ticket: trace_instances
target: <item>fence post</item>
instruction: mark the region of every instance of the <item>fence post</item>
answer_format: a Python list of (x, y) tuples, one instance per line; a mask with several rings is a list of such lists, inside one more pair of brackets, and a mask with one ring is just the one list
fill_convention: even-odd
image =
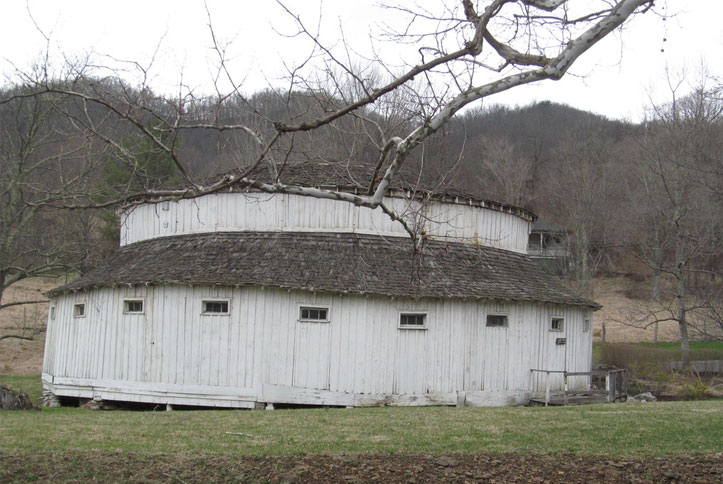
[(612, 404), (615, 400), (616, 384), (616, 374), (613, 370), (608, 373), (609, 382), (608, 395), (608, 402)]
[(566, 406), (568, 405), (568, 377), (567, 372), (564, 372), (564, 388), (563, 401), (563, 405)]
[(546, 370), (545, 384), (546, 388), (545, 405), (547, 407), (549, 403), (550, 397), (550, 393), (549, 376), (550, 372)]
[(606, 371), (605, 378), (605, 389), (608, 393), (608, 399), (609, 401), (610, 383), (611, 383), (610, 378), (610, 371)]

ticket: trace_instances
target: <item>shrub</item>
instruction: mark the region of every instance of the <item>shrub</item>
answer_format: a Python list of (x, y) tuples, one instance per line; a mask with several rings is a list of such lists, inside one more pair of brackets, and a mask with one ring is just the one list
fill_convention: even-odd
[(651, 291), (649, 287), (642, 286), (637, 284), (631, 286), (627, 288), (622, 291), (626, 298), (634, 300), (649, 300), (651, 297)]
[(678, 393), (683, 400), (698, 400), (711, 397), (712, 393), (709, 387), (699, 379), (697, 379), (690, 382), (683, 382), (681, 388)]

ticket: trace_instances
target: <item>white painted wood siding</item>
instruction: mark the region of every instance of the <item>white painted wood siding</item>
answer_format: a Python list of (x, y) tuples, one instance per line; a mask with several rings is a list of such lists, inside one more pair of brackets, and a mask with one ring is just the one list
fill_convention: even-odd
[[(373, 210), (334, 200), (325, 200), (295, 195), (273, 195), (254, 193), (226, 193), (203, 196), (195, 199), (138, 206), (121, 215), (121, 245), (157, 237), (197, 233), (235, 231), (348, 232), (392, 236), (408, 236), (401, 224), (393, 221), (379, 209)], [(453, 203), (429, 202), (423, 207), (417, 202), (396, 198), (386, 198), (385, 203), (397, 213), (414, 216), (427, 235), (436, 239), (455, 240), (526, 253), (530, 223), (515, 215), (490, 209)]]
[[(583, 332), (583, 321), (591, 312), (581, 308), (528, 303), (502, 303), (435, 299), (419, 301), (344, 295), (330, 295), (259, 288), (160, 286), (98, 289), (85, 293), (63, 295), (55, 299), (55, 319), (49, 321), (44, 365), (45, 383), (72, 382), (80, 388), (106, 387), (131, 396), (127, 400), (164, 401), (160, 388), (186, 399), (170, 401), (192, 404), (243, 406), (252, 401), (264, 401), (264, 392), (298, 388), (358, 395), (434, 394), (449, 399), (457, 392), (521, 392), (544, 391), (544, 380), (531, 374), (530, 368), (589, 372), (591, 366), (592, 332)], [(329, 306), (331, 320), (327, 323), (299, 322), (299, 305)], [(427, 330), (398, 329), (399, 313), (404, 311), (427, 312)], [(229, 299), (231, 311), (226, 315), (203, 315), (200, 301), (211, 298)], [(144, 298), (144, 314), (134, 315), (123, 314), (123, 298)], [(508, 328), (486, 328), (486, 314), (508, 314)], [(551, 316), (565, 317), (564, 332), (549, 331)], [(73, 304), (86, 303), (86, 317), (73, 317)], [(586, 388), (587, 378), (573, 379), (572, 388)], [(555, 345), (557, 337), (567, 337), (567, 345)], [(555, 379), (553, 388), (561, 388), (561, 378)]]

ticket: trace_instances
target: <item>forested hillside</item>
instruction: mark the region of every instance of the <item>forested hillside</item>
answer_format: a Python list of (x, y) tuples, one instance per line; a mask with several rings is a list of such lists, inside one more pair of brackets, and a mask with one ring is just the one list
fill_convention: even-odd
[[(353, 116), (282, 138), (276, 134), (280, 123), (304, 124), (344, 106), (344, 100), (322, 91), (297, 92), (284, 96), (269, 90), (252, 95), (194, 100), (183, 104), (128, 85), (118, 79), (81, 78), (70, 85), (57, 81), (42, 96), (28, 95), (29, 87), (16, 87), (0, 92), (2, 188), (0, 269), (3, 289), (26, 277), (85, 272), (115, 248), (118, 235), (116, 208), (155, 198), (170, 199), (195, 195), (183, 186), (191, 179), (200, 188), (232, 186), (229, 176), (270, 183), (270, 187), (299, 182), (298, 166), (323, 164), (324, 170), (309, 172), (304, 184), (323, 184), (340, 174), (361, 186), (377, 187), (387, 167), (383, 153), (390, 138), (408, 132), (424, 115), (403, 99), (358, 108)], [(639, 316), (642, 326), (654, 320), (690, 320), (693, 312), (721, 325), (721, 281), (723, 215), (723, 106), (718, 89), (697, 91), (666, 106), (657, 106), (645, 123), (635, 124), (612, 120), (550, 101), (516, 108), (493, 106), (463, 111), (409, 153), (397, 182), (413, 191), (465, 193), (530, 209), (544, 219), (567, 229), (572, 256), (569, 283), (583, 294), (595, 296), (590, 281), (594, 273), (633, 274), (648, 281), (650, 303)], [(413, 227), (418, 214), (400, 214)], [(265, 146), (259, 139), (278, 139)], [(222, 125), (244, 129), (215, 129)], [(370, 179), (357, 173), (376, 174)]]

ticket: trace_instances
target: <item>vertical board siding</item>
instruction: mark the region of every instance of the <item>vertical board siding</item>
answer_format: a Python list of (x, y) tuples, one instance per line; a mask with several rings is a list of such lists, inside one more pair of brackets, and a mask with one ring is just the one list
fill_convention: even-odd
[[(588, 309), (545, 304), (446, 300), (412, 300), (376, 297), (318, 294), (273, 289), (170, 285), (166, 286), (107, 288), (83, 293), (63, 295), (54, 299), (55, 320), (49, 320), (43, 372), (56, 376), (111, 381), (121, 388), (124, 381), (208, 387), (212, 396), (214, 386), (256, 390), (258, 396), (263, 384), (269, 384), (358, 394), (408, 394), (449, 393), (457, 391), (544, 391), (544, 376), (530, 373), (530, 368), (589, 372), (591, 365), (592, 331), (583, 332), (584, 319), (593, 317)], [(299, 305), (328, 306), (330, 322), (299, 322)], [(426, 312), (427, 329), (399, 329), (400, 312)], [(202, 315), (201, 301), (212, 297), (230, 300), (229, 315)], [(144, 314), (123, 314), (123, 298), (144, 298)], [(507, 314), (507, 328), (486, 328), (486, 314)], [(562, 333), (548, 330), (552, 316), (566, 319)], [(570, 378), (570, 389), (584, 388), (590, 383), (587, 377)], [(73, 318), (73, 304), (86, 303), (86, 317)], [(552, 376), (553, 389), (562, 389), (562, 376)], [(567, 338), (567, 345), (555, 345), (556, 338)]]
[[(194, 199), (137, 206), (121, 214), (121, 245), (157, 237), (223, 231), (289, 231), (352, 232), (405, 237), (407, 233), (401, 224), (392, 220), (379, 209), (374, 210), (357, 207), (347, 202), (291, 195), (274, 196), (256, 193), (225, 193), (208, 195)], [(530, 223), (515, 215), (490, 209), (467, 205), (430, 201), (425, 204), (400, 198), (386, 198), (385, 203), (408, 222), (421, 224), (428, 235), (435, 238), (475, 243), (522, 253), (526, 252)]]

